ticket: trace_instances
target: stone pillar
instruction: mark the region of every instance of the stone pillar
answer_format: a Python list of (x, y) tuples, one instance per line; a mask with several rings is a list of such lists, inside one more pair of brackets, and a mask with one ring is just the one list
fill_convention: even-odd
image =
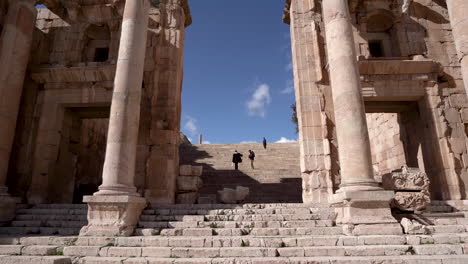
[(313, 20), (316, 7), (315, 1), (301, 0), (292, 0), (286, 10), (285, 18), (289, 18), (285, 23), (290, 23), (292, 55), (297, 116), (298, 120), (301, 175), (302, 181), (302, 198), (304, 203), (327, 203), (329, 195), (333, 194), (333, 184), (331, 178), (330, 167), (326, 164), (331, 164), (330, 149), (330, 143), (327, 137), (327, 130), (325, 106), (322, 102), (324, 97), (319, 84), (323, 78), (323, 53), (320, 47), (318, 24)]
[(98, 192), (91, 196), (84, 197), (84, 202), (88, 203), (89, 208), (88, 215), (88, 225), (81, 230), (80, 235), (131, 235), (142, 211), (146, 206), (146, 200), (137, 193), (134, 184), (136, 154), (140, 113), (140, 109), (143, 75), (147, 38), (148, 14), (150, 6), (149, 0), (127, 0), (125, 6), (122, 25), (120, 45), (112, 100), (106, 151), (103, 173), (103, 182)]
[(11, 220), (14, 215), (15, 205), (15, 200), (8, 193), (8, 189), (6, 183), (10, 154), (15, 134), (16, 125), (25, 76), (30, 55), (36, 16), (35, 0), (18, 0), (11, 1), (6, 15), (4, 24), (0, 39), (0, 145), (0, 223)]
[[(336, 209), (339, 217), (338, 222), (342, 224), (346, 234), (360, 235), (367, 234), (389, 234), (402, 233), (401, 228), (391, 214), (389, 204), (394, 192), (383, 191), (374, 180), (370, 147), (368, 132), (360, 82), (360, 77), (356, 57), (353, 33), (347, 0), (327, 0), (322, 2), (323, 8), (323, 17), (325, 25), (329, 67), (335, 115), (335, 120), (341, 172), (341, 185), (337, 193), (330, 198), (330, 202)], [(381, 225), (385, 223), (385, 228)]]
[(201, 133), (198, 138), (198, 144), (203, 144), (203, 139)]
[(468, 96), (468, 14), (467, 16), (468, 8), (468, 1), (464, 0), (447, 0), (447, 6), (450, 18), (450, 22), (452, 27), (452, 33), (454, 38), (457, 51), (461, 66), (461, 70), (464, 83), (464, 87)]
[(150, 156), (147, 163), (147, 167), (145, 197), (152, 205), (159, 204), (171, 204), (175, 203), (175, 195), (177, 191), (176, 179), (179, 175), (179, 153), (181, 110), (181, 98), (183, 75), (183, 58), (185, 30), (189, 23), (190, 13), (186, 5), (188, 0), (165, 0), (160, 2), (159, 8), (161, 15), (161, 44), (156, 52), (158, 76), (158, 96), (152, 98), (153, 113), (152, 118), (153, 119), (150, 133), (151, 147)]

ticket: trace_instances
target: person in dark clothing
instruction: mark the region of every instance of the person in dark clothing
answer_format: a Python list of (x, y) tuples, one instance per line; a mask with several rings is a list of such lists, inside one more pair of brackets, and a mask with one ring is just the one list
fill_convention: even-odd
[(263, 137), (263, 146), (265, 150), (267, 147), (267, 142), (265, 137)]
[(251, 168), (254, 169), (254, 161), (255, 155), (254, 151), (250, 150), (249, 151), (249, 158), (251, 162)]
[(238, 163), (242, 163), (242, 156), (243, 156), (242, 154), (237, 152), (237, 150), (235, 150), (235, 151), (232, 158), (232, 162), (233, 162), (235, 166), (235, 170), (238, 170)]

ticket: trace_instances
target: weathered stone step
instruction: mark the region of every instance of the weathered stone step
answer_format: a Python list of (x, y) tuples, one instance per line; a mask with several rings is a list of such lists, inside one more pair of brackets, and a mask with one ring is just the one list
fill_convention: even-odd
[(55, 220), (60, 221), (87, 221), (87, 216), (86, 214), (82, 215), (44, 215), (24, 214), (20, 214), (15, 217), (15, 220), (22, 221), (28, 221), (32, 220), (32, 221), (36, 220), (41, 221)]
[[(0, 237), (0, 245), (21, 245), (25, 246), (36, 245), (52, 245), (57, 246), (74, 245), (78, 238), (77, 236), (46, 236), (40, 235), (42, 236), (12, 236)], [(96, 238), (97, 240), (100, 238)]]
[(148, 209), (143, 211), (143, 215), (253, 215), (253, 214), (257, 215), (288, 214), (286, 215), (295, 214), (299, 214), (303, 215), (305, 214), (324, 213), (331, 214), (335, 212), (328, 208), (284, 208), (282, 209), (210, 209)]
[(263, 258), (201, 258), (197, 259), (191, 258), (129, 258), (108, 257), (106, 258), (98, 257), (88, 257), (82, 258), (80, 264), (128, 264), (132, 263), (165, 264), (313, 264), (372, 264), (376, 263), (407, 264), (431, 263), (444, 264), (459, 264), (468, 263), (468, 256), (458, 255), (451, 256), (441, 255), (435, 255), (433, 256), (384, 256), (362, 257), (312, 257), (295, 257), (289, 258), (283, 257)]
[(342, 235), (342, 227), (309, 227), (307, 228), (185, 228), (163, 229), (160, 231), (161, 236), (233, 236), (245, 236), (249, 235), (254, 236), (280, 236), (303, 235)]
[(88, 208), (87, 204), (37, 204), (39, 205), (34, 205), (34, 207), (32, 208), (39, 209), (81, 209), (85, 210)]
[(316, 236), (312, 235), (302, 236), (264, 236), (260, 237), (250, 236), (208, 236), (204, 237), (196, 236), (174, 237), (160, 236), (144, 237), (146, 236), (124, 237), (78, 237), (74, 236), (66, 237), (52, 236), (0, 237), (0, 245), (20, 245), (24, 246), (37, 245), (68, 246), (74, 245), (87, 246), (96, 246), (100, 247), (109, 245), (129, 247), (143, 247), (147, 246), (154, 247), (229, 247), (237, 245), (244, 241), (255, 247), (275, 247), (334, 246), (375, 245), (409, 245), (454, 244), (468, 244), (468, 233), (461, 233), (459, 234), (410, 235), (390, 235), (354, 236), (332, 235), (322, 235)]
[[(72, 262), (70, 257), (58, 256), (0, 256), (0, 263), (5, 264), (71, 264)], [(120, 262), (115, 262), (118, 263)]]
[(253, 247), (246, 243), (242, 242), (243, 244), (237, 246), (227, 247), (196, 248), (186, 247), (83, 247), (77, 246), (65, 247), (63, 251), (65, 255), (74, 256), (90, 256), (113, 257), (149, 257), (172, 258), (212, 258), (235, 257), (307, 257), (330, 256), (391, 256), (414, 255), (459, 255), (468, 254), (468, 248), (461, 245), (449, 245), (445, 244), (437, 245), (394, 245), (334, 246), (330, 247), (326, 246), (314, 247), (285, 247), (279, 248), (257, 247)]
[(140, 221), (138, 226), (144, 228), (205, 228), (209, 227), (214, 228), (281, 228), (304, 227), (325, 227), (334, 226), (334, 221), (330, 220), (295, 220), (293, 221), (225, 221), (193, 222), (182, 222), (160, 221)]
[(17, 214), (32, 215), (87, 215), (87, 209), (51, 209), (43, 208), (45, 209), (39, 208), (31, 208), (29, 209), (22, 209), (16, 210)]
[(11, 226), (14, 227), (54, 227), (75, 228), (80, 228), (86, 225), (88, 221), (60, 221), (56, 220), (38, 221), (30, 221), (16, 220), (11, 222)]
[(326, 203), (262, 203), (258, 204), (247, 203), (245, 204), (169, 204), (163, 205), (165, 204), (149, 207), (151, 209), (270, 209), (293, 208), (329, 208), (329, 205)]
[(0, 227), (0, 234), (7, 235), (20, 235), (18, 234), (25, 235), (37, 234), (48, 235), (59, 235), (66, 236), (75, 235), (79, 234), (80, 228), (55, 227)]

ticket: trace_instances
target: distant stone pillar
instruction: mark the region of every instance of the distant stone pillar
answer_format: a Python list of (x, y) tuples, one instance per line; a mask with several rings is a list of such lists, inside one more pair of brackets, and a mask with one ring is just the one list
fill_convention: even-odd
[(11, 220), (11, 218), (14, 214), (14, 200), (9, 196), (6, 184), (9, 160), (13, 143), (15, 132), (22, 91), (31, 49), (33, 33), (35, 26), (35, 21), (37, 13), (34, 0), (16, 0), (11, 2), (6, 16), (0, 39), (0, 222)]
[(103, 182), (98, 192), (91, 196), (85, 196), (84, 201), (89, 205), (88, 220), (89, 224), (81, 230), (80, 235), (131, 235), (142, 211), (146, 205), (146, 200), (137, 193), (134, 184), (136, 153), (137, 145), (144, 63), (147, 39), (148, 14), (150, 6), (149, 0), (130, 0), (126, 2), (123, 18), (120, 45), (112, 101), (106, 152), (103, 173)]
[(203, 144), (203, 138), (201, 133), (198, 138), (198, 144)]
[(455, 42), (455, 44), (460, 62), (462, 75), (464, 83), (464, 87), (468, 96), (468, 14), (468, 0), (447, 0), (447, 5), (450, 18), (450, 22), (452, 27), (452, 32)]
[(391, 215), (389, 203), (393, 196), (393, 192), (382, 191), (374, 179), (373, 174), (370, 145), (360, 82), (360, 77), (356, 57), (352, 27), (347, 0), (326, 0), (322, 2), (325, 26), (330, 76), (335, 115), (335, 120), (342, 181), (338, 192), (330, 198), (330, 202), (336, 209), (339, 217), (338, 222), (342, 224), (346, 234), (360, 235), (369, 234), (397, 234), (402, 233), (401, 227)]

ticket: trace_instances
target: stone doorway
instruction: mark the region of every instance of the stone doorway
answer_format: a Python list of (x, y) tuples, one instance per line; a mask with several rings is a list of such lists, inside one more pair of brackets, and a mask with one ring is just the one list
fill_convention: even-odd
[(83, 196), (92, 194), (97, 191), (102, 181), (102, 170), (105, 154), (107, 134), (109, 118), (109, 107), (65, 107), (62, 129), (60, 133), (60, 140), (58, 156), (53, 177), (49, 183), (48, 189), (50, 202), (55, 203), (82, 203)]
[(445, 178), (438, 176), (443, 172), (442, 157), (438, 148), (438, 143), (437, 132), (427, 125), (427, 121), (426, 117), (428, 109), (419, 106), (424, 102), (420, 101), (369, 101), (365, 102), (366, 112), (374, 171), (376, 176), (380, 176), (384, 174), (400, 168), (405, 164), (411, 167), (416, 167), (427, 174), (431, 181), (431, 194), (433, 198), (441, 195), (440, 187), (437, 187), (440, 180)]

